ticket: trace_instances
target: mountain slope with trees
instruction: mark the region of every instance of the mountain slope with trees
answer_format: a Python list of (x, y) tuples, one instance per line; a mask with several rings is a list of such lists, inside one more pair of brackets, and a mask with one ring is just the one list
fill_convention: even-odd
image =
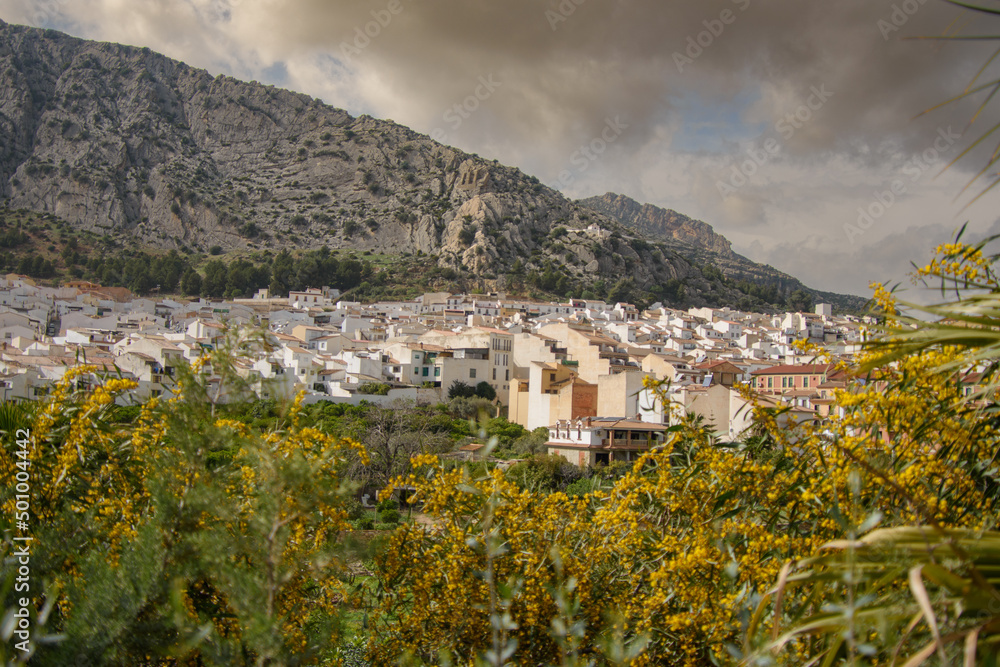
[[(317, 248), (397, 256), (421, 255), (425, 264), (473, 278), (474, 288), (563, 297), (584, 295), (677, 305), (736, 305), (763, 309), (784, 307), (796, 288), (768, 292), (741, 289), (735, 280), (719, 280), (710, 269), (718, 254), (691, 261), (675, 239), (651, 239), (637, 234), (610, 217), (573, 202), (516, 169), (445, 146), (396, 123), (346, 113), (309, 96), (208, 73), (145, 49), (76, 39), (57, 32), (0, 23), (0, 196), (8, 208), (51, 215), (79, 230), (110, 238), (125, 248), (151, 247), (185, 254), (210, 251), (261, 253), (261, 264), (282, 250)], [(612, 234), (606, 241), (584, 230), (594, 223)], [(850, 297), (846, 307), (861, 308), (863, 299)]]

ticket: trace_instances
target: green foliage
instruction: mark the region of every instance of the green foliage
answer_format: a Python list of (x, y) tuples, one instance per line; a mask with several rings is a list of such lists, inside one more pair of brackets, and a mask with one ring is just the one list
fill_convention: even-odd
[[(505, 418), (500, 417), (489, 419), (482, 427), (488, 439), (497, 438), (497, 446), (502, 449), (512, 447), (519, 439), (528, 437), (532, 434), (519, 424), (509, 421)], [(543, 429), (545, 432), (546, 439), (548, 435), (547, 429)]]
[(379, 511), (378, 516), (379, 522), (391, 524), (397, 524), (399, 521), (401, 516), (399, 510), (393, 509), (387, 509)]
[(476, 395), (476, 388), (459, 380), (455, 380), (449, 388), (448, 393), (448, 399), (461, 398), (470, 398)]
[(202, 280), (201, 275), (194, 270), (189, 268), (182, 277), (180, 285), (181, 291), (185, 296), (196, 296), (200, 295), (202, 287)]
[(565, 489), (566, 496), (575, 497), (581, 497), (595, 490), (595, 480), (599, 478), (586, 478), (582, 477), (567, 485)]
[(466, 247), (471, 246), (475, 238), (476, 233), (478, 229), (476, 225), (469, 221), (465, 221), (458, 235), (458, 240)]
[(30, 237), (19, 229), (12, 229), (0, 234), (0, 247), (5, 248), (14, 248), (29, 242)]
[(348, 520), (353, 522), (361, 518), (367, 514), (367, 511), (359, 500), (352, 498), (345, 501), (343, 505), (343, 509), (346, 513)]
[(511, 450), (514, 455), (518, 457), (523, 458), (546, 453), (545, 443), (548, 441), (549, 433), (547, 427), (539, 427), (530, 432), (517, 438), (511, 445)]
[(809, 312), (813, 310), (814, 304), (812, 295), (802, 289), (797, 289), (788, 296), (785, 303), (785, 308), (790, 311), (795, 312)]
[(382, 500), (377, 504), (377, 508), (379, 511), (386, 510), (398, 510), (399, 504), (397, 500), (390, 497)]
[[(296, 427), (280, 427), (269, 441), (216, 420), (216, 389), (185, 367), (177, 368), (186, 395), (168, 405), (148, 405), (138, 414), (114, 405), (113, 397), (127, 386), (114, 379), (97, 392), (73, 392), (69, 378), (52, 393), (46, 411), (33, 420), (30, 439), (32, 612), (39, 639), (53, 630), (64, 634), (63, 639), (36, 644), (32, 664), (174, 664), (177, 660), (211, 664), (285, 664), (314, 661), (336, 643), (338, 602), (327, 594), (338, 588), (335, 569), (316, 568), (316, 563), (336, 563), (335, 543), (328, 534), (345, 504), (347, 488), (338, 474), (344, 462), (337, 443)], [(235, 349), (226, 342), (212, 361), (213, 370), (239, 394), (239, 379), (225, 358)], [(4, 512), (0, 553), (11, 554), (14, 514)], [(1, 503), (13, 503), (12, 466), (3, 463)], [(16, 438), (3, 437), (4, 461), (15, 461)], [(5, 557), (0, 582), (11, 576), (17, 561)], [(4, 605), (10, 609), (16, 598), (6, 589)]]
[(372, 382), (360, 384), (357, 391), (361, 394), (378, 395), (384, 396), (388, 394), (392, 386), (384, 383)]
[(507, 478), (522, 489), (543, 493), (559, 491), (564, 491), (571, 484), (584, 477), (584, 472), (561, 456), (553, 455), (535, 455), (530, 459), (512, 466), (507, 472)]

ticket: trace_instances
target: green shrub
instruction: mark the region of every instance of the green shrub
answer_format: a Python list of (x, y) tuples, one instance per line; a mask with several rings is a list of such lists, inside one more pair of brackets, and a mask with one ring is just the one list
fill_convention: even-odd
[(537, 455), (526, 461), (515, 465), (507, 471), (507, 478), (523, 489), (541, 492), (551, 492), (565, 490), (570, 484), (585, 476), (584, 472), (570, 463), (564, 457), (553, 455)]
[(392, 498), (388, 498), (383, 500), (378, 503), (377, 508), (379, 511), (388, 510), (396, 510), (400, 507), (398, 501)]
[(395, 509), (387, 509), (379, 511), (378, 516), (379, 522), (391, 524), (398, 524), (401, 516), (399, 510)]
[(455, 380), (451, 385), (448, 392), (449, 399), (460, 398), (470, 398), (476, 395), (476, 388), (459, 380)]
[(356, 499), (352, 499), (345, 501), (344, 509), (347, 511), (347, 516), (350, 521), (356, 521), (364, 517), (368, 514), (361, 502)]
[(595, 479), (581, 478), (567, 485), (565, 492), (568, 497), (581, 497), (593, 491), (596, 485), (595, 484)]

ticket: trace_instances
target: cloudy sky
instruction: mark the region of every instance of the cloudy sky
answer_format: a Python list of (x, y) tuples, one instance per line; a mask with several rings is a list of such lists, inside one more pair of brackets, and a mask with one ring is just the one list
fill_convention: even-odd
[(198, 67), (303, 91), (352, 113), (389, 118), (468, 151), (518, 167), (574, 198), (614, 191), (705, 220), (733, 241), (735, 250), (793, 274), (816, 288), (866, 294), (869, 280), (903, 280), (912, 260), (919, 262), (967, 220), (977, 233), (998, 229), (997, 193), (965, 206), (990, 181), (981, 181), (959, 195), (985, 161), (974, 152), (943, 173), (944, 168), (998, 119), (991, 109), (969, 126), (978, 98), (918, 114), (962, 92), (996, 48), (982, 42), (906, 39), (918, 36), (1000, 34), (1000, 20), (936, 0), (840, 0), (833, 2), (782, 0), (149, 0), (0, 0), (0, 18), (9, 22), (55, 28), (80, 37), (146, 46)]

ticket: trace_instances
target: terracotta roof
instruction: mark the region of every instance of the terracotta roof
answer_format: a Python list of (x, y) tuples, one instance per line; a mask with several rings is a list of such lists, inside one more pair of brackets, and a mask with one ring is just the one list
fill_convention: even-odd
[(708, 362), (694, 366), (694, 368), (706, 370), (710, 370), (717, 367), (724, 365), (734, 365), (732, 361), (728, 360), (715, 360), (717, 361)]

